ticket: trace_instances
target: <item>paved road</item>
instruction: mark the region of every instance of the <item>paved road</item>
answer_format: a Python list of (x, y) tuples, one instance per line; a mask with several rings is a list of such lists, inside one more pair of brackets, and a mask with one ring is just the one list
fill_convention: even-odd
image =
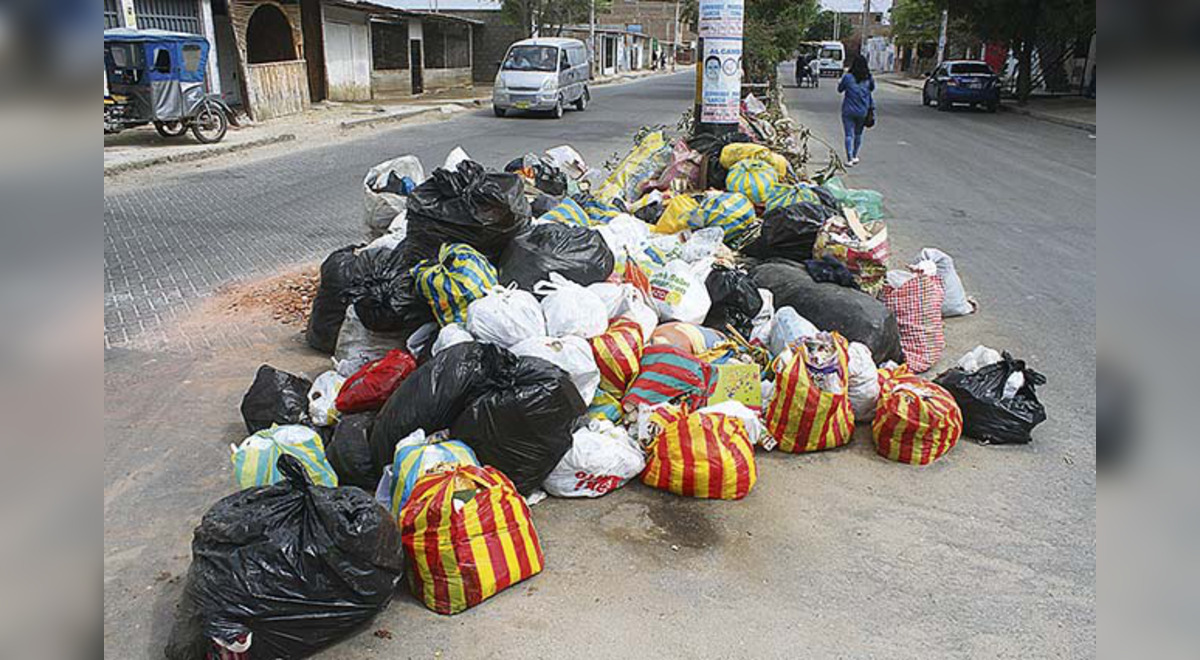
[[(930, 600), (977, 634), (988, 632), (1005, 641), (977, 657), (1003, 657), (1002, 648), (1027, 648), (1034, 657), (1090, 657), (1094, 654), (1095, 605), (1095, 422), (1096, 140), (1086, 132), (1013, 114), (956, 109), (948, 114), (920, 105), (920, 92), (881, 82), (876, 95), (878, 124), (865, 135), (860, 164), (849, 172), (854, 186), (884, 191), (895, 268), (926, 246), (937, 246), (954, 256), (961, 276), (983, 305), (978, 316), (947, 321), (948, 362), (980, 342), (1015, 353), (1049, 377), (1042, 396), (1051, 416), (1030, 448), (990, 448), (981, 455), (979, 478), (962, 490), (930, 491), (950, 525), (995, 527), (996, 537), (952, 541), (957, 550), (977, 555), (971, 562), (952, 561), (943, 574), (910, 588), (927, 590)], [(787, 97), (796, 117), (841, 147), (840, 98), (831, 80), (818, 90), (789, 88)], [(933, 609), (906, 613), (918, 627), (939, 627)], [(955, 584), (971, 585), (976, 594), (953, 594)], [(1056, 620), (1051, 627), (1036, 619), (1048, 615)], [(965, 639), (957, 648), (973, 648)]]
[[(369, 629), (322, 654), (321, 658), (354, 660), (377, 657), (514, 658), (588, 655), (681, 658), (1089, 658), (1095, 656), (1094, 266), (1094, 146), (1085, 133), (1016, 116), (923, 110), (914, 95), (884, 87), (879, 92), (880, 126), (871, 132), (851, 184), (885, 191), (896, 264), (926, 244), (954, 254), (967, 285), (983, 304), (981, 314), (947, 324), (952, 356), (983, 342), (1031, 359), (1051, 379), (1043, 394), (1051, 415), (1031, 446), (991, 448), (965, 442), (928, 469), (910, 469), (875, 457), (866, 425), (847, 448), (810, 456), (758, 455), (759, 481), (749, 498), (737, 503), (682, 499), (634, 484), (593, 502), (549, 500), (533, 510), (547, 560), (545, 573), (453, 618), (434, 616), (403, 592)], [(220, 200), (226, 174), (187, 175), (137, 193), (112, 189), (106, 198), (107, 272), (110, 282), (139, 267), (187, 274), (198, 293), (234, 277), (313, 257), (358, 236), (358, 178), (366, 166), (395, 153), (414, 151), (432, 163), (459, 142), (488, 163), (569, 140), (598, 161), (640, 124), (673, 121), (691, 97), (689, 76), (598, 91), (597, 111), (553, 121), (498, 121), (482, 113), (453, 122), (372, 136), (350, 146), (299, 153), (232, 169), (230, 202)], [(236, 406), (258, 363), (314, 376), (329, 365), (298, 342), (278, 338), (227, 351), (170, 357), (134, 350), (112, 350), (106, 362), (105, 551), (105, 643), (113, 657), (158, 657), (187, 563), (191, 528), (213, 500), (232, 491), (227, 445), (243, 437)], [(837, 95), (828, 86), (817, 92), (788, 90), (797, 118), (837, 137)], [(147, 294), (121, 282), (119, 291), (136, 306)], [(158, 235), (147, 227), (153, 217), (173, 228)], [(140, 260), (114, 264), (115, 250)], [(393, 632), (392, 640), (371, 635), (379, 627)]]
[(440, 163), (455, 145), (466, 145), (474, 159), (496, 168), (521, 155), (570, 142), (596, 167), (615, 152), (627, 152), (632, 134), (639, 126), (662, 123), (674, 126), (692, 94), (689, 73), (595, 88), (593, 102), (586, 112), (568, 112), (561, 121), (527, 115), (497, 120), (488, 107), (451, 121), (370, 133), (359, 139), (307, 151), (300, 145), (282, 146), (280, 156), (217, 169), (210, 166), (143, 185), (149, 177), (138, 175), (134, 186), (115, 178), (106, 188), (104, 204), (105, 252), (105, 347), (125, 345), (140, 333), (160, 332), (179, 312), (221, 284), (307, 260), (319, 259), (332, 250), (363, 238), (361, 179), (369, 167), (406, 152), (418, 155), (428, 170)]

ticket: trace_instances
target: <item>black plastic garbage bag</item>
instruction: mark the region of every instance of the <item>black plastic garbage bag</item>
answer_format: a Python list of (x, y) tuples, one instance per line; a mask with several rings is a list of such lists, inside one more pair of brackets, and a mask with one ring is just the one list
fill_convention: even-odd
[(514, 239), (505, 251), (499, 262), (499, 281), (502, 286), (516, 281), (520, 288), (531, 291), (537, 283), (548, 278), (550, 272), (557, 272), (572, 281), (584, 286), (606, 280), (613, 271), (614, 257), (600, 233), (586, 228), (554, 223), (535, 225)]
[(399, 530), (389, 514), (374, 501), (373, 495), (358, 489), (313, 486), (298, 459), (284, 454), (277, 463), (285, 480), (271, 486), (247, 489), (218, 501), (202, 518), (192, 541), (193, 560), (166, 654), (170, 660), (203, 660), (213, 638), (229, 643), (250, 634), (250, 659), (305, 658), (353, 633), (389, 604), (403, 567)]
[(334, 352), (338, 335), (349, 303), (347, 291), (353, 281), (354, 265), (356, 261), (355, 250), (363, 246), (346, 246), (331, 253), (323, 262), (320, 271), (320, 281), (313, 301), (306, 333), (306, 342), (314, 349), (330, 355)]
[(508, 476), (520, 493), (526, 496), (537, 489), (572, 445), (572, 433), (576, 422), (587, 410), (568, 373), (550, 362), (534, 357), (521, 357), (491, 379), (488, 391), (472, 401), (450, 428), (450, 437), (464, 442), (472, 448), (482, 464), (493, 466)]
[(264, 364), (259, 367), (253, 383), (244, 396), (240, 408), (247, 430), (250, 434), (269, 428), (273, 425), (306, 424), (309, 420), (307, 395), (312, 386), (310, 381)]
[(634, 216), (648, 224), (655, 224), (662, 215), (664, 207), (661, 201), (653, 201), (641, 207), (634, 212)]
[(752, 330), (752, 321), (762, 309), (763, 300), (754, 281), (746, 271), (716, 264), (706, 278), (706, 288), (712, 303), (703, 325), (723, 332), (727, 332), (727, 325), (731, 325), (744, 337), (749, 337)]
[(816, 186), (811, 189), (819, 197), (822, 207), (831, 215), (840, 215), (842, 211), (841, 203), (837, 199), (828, 189), (823, 186)]
[(353, 281), (346, 293), (354, 303), (356, 314), (364, 327), (374, 332), (396, 332), (411, 333), (424, 324), (434, 320), (429, 304), (417, 291), (415, 280), (407, 263), (408, 259), (404, 243), (392, 250), (384, 249), (367, 251), (360, 254), (354, 266)]
[(339, 420), (330, 439), (325, 444), (325, 455), (337, 475), (339, 485), (357, 487), (374, 494), (379, 478), (373, 476), (375, 471), (369, 438), (376, 415), (375, 411), (345, 415)]
[(801, 264), (783, 260), (773, 260), (762, 263), (753, 269), (752, 275), (758, 287), (772, 291), (775, 309), (790, 306), (821, 330), (837, 331), (850, 341), (862, 342), (870, 349), (873, 359), (877, 364), (890, 360), (902, 363), (904, 358), (900, 343), (899, 330), (895, 316), (885, 305), (866, 293), (830, 283), (815, 283)]
[(564, 200), (566, 196), (554, 196), (543, 193), (539, 193), (531, 202), (531, 210), (533, 217), (540, 217), (554, 208)]
[(376, 481), (381, 477), (384, 466), (392, 464), (396, 444), (418, 428), (430, 434), (450, 427), (471, 401), (486, 391), (492, 376), (511, 369), (517, 358), (497, 346), (472, 342), (453, 345), (440, 352), (406, 378), (392, 394), (377, 416), (370, 435), (373, 465), (370, 477)]
[(706, 184), (709, 189), (725, 190), (728, 170), (720, 164), (720, 158), (721, 150), (729, 144), (754, 142), (751, 137), (741, 132), (733, 132), (719, 135), (714, 135), (710, 133), (700, 133), (688, 139), (688, 147), (704, 155), (705, 159), (704, 170), (706, 174)]
[(742, 250), (745, 255), (758, 259), (780, 258), (798, 261), (804, 261), (812, 258), (813, 248), (819, 231), (830, 214), (826, 209), (821, 206), (807, 202), (802, 202), (784, 207), (777, 207), (764, 214), (759, 236)]
[[(956, 367), (941, 374), (934, 381), (951, 393), (962, 411), (964, 427), (963, 434), (986, 444), (1024, 444), (1032, 441), (1031, 430), (1046, 419), (1046, 410), (1036, 396), (1036, 387), (1047, 383), (1043, 375), (1027, 367), (1024, 361), (1015, 359), (1005, 351), (1000, 362), (980, 368), (972, 374)], [(1010, 376), (1021, 371), (1024, 376), (1024, 384), (1011, 398), (1002, 398), (1005, 385)]]
[(459, 163), (455, 170), (438, 169), (408, 197), (408, 225), (406, 239), (410, 251), (419, 259), (435, 257), (443, 243), (464, 243), (474, 247), (494, 262), (500, 255), (511, 239), (527, 227), (530, 219), (530, 206), (524, 195), (524, 183), (518, 174), (488, 172), (479, 164), (470, 160)]
[(568, 183), (567, 176), (552, 162), (545, 158), (533, 154), (529, 154), (523, 157), (512, 160), (505, 166), (504, 171), (510, 173), (516, 173), (528, 164), (534, 175), (534, 186), (539, 190), (547, 194), (561, 197), (566, 195)]
[(819, 259), (809, 259), (804, 262), (805, 268), (815, 282), (830, 282), (846, 287), (858, 290), (860, 287), (853, 274), (846, 265), (831, 255), (827, 254)]

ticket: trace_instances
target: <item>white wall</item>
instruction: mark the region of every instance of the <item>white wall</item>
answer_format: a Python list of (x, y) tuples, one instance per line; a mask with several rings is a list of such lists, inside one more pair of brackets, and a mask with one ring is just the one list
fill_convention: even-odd
[(349, 11), (334, 7), (324, 6), (323, 29), (328, 96), (331, 100), (348, 101), (363, 101), (371, 99), (371, 45), (367, 14), (363, 12)]

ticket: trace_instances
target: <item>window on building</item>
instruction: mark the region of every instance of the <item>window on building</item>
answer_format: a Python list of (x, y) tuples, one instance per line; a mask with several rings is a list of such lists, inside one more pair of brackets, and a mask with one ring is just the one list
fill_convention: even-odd
[(469, 25), (446, 21), (425, 21), (423, 27), (425, 43), (425, 67), (434, 69), (470, 67)]
[(183, 67), (189, 73), (194, 73), (198, 71), (200, 67), (201, 57), (201, 47), (197, 45), (185, 45), (182, 49)]
[(409, 69), (409, 28), (406, 22), (393, 23), (371, 22), (372, 38), (372, 49), (373, 67), (377, 70)]

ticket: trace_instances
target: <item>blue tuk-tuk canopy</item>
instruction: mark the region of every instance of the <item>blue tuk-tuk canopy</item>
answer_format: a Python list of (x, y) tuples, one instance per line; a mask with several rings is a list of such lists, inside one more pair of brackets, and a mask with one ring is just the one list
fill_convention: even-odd
[[(138, 30), (127, 28), (114, 28), (103, 31), (105, 44), (137, 44), (143, 51), (149, 81), (172, 80), (188, 83), (196, 83), (203, 82), (205, 78), (205, 68), (209, 54), (210, 46), (206, 38), (200, 35), (153, 29)], [(156, 70), (154, 65), (161, 50), (166, 50), (171, 62), (171, 69), (169, 73)], [(199, 48), (199, 57), (185, 57), (185, 49), (192, 51), (193, 56), (197, 47)]]
[(187, 42), (207, 44), (207, 40), (201, 35), (154, 29), (111, 28), (104, 31), (104, 42), (114, 41), (121, 42)]

